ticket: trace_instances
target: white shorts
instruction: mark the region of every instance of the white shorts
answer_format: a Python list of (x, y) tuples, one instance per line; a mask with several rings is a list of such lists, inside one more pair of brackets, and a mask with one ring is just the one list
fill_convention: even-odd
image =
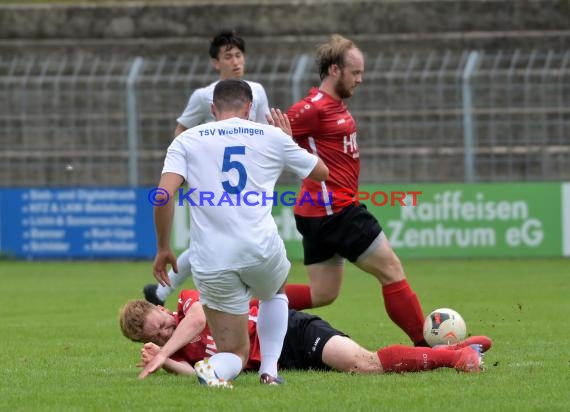
[(287, 279), (291, 265), (286, 256), (286, 252), (282, 242), (278, 242), (280, 247), (276, 247), (274, 255), (255, 265), (237, 269), (231, 269), (215, 272), (204, 273), (192, 270), (193, 281), (200, 293), (200, 302), (209, 308), (231, 314), (240, 315), (249, 313), (249, 302), (253, 296), (263, 300), (271, 299)]

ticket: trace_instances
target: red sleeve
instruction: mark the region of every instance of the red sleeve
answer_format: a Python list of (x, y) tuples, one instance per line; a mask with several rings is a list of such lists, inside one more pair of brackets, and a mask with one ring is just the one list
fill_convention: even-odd
[(295, 140), (300, 139), (304, 139), (308, 137), (317, 137), (319, 129), (319, 117), (317, 108), (312, 104), (304, 100), (301, 100), (292, 106), (287, 113), (287, 115), (291, 123), (292, 133)]
[(196, 290), (184, 290), (180, 292), (178, 302), (178, 314), (180, 318), (183, 318), (186, 314), (188, 310), (194, 303), (199, 301), (199, 292)]
[(249, 311), (250, 318), (251, 317), (255, 317), (256, 319), (259, 311), (259, 310), (258, 306), (250, 306)]
[(182, 362), (188, 362), (188, 361), (184, 355), (183, 351), (181, 349), (169, 357), (171, 359), (175, 361)]

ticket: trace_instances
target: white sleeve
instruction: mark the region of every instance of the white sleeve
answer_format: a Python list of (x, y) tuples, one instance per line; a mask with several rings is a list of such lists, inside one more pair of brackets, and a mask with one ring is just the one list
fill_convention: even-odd
[(283, 132), (281, 132), (280, 136), (283, 142), (284, 165), (285, 169), (294, 173), (304, 180), (314, 169), (318, 161), (318, 157), (301, 148), (292, 138)]
[(210, 108), (206, 98), (205, 100), (200, 92), (201, 89), (197, 89), (191, 94), (184, 112), (177, 118), (177, 122), (188, 129), (207, 122), (209, 119)]
[(267, 124), (267, 120), (266, 117), (270, 112), (268, 100), (265, 90), (262, 85), (259, 85), (258, 92), (258, 102), (256, 110), (255, 117), (254, 121), (258, 123)]
[(186, 152), (184, 146), (181, 141), (182, 139), (176, 138), (178, 139), (174, 139), (168, 148), (163, 167), (162, 174), (169, 173), (174, 173), (179, 175), (183, 177), (186, 182), (187, 180), (187, 167)]

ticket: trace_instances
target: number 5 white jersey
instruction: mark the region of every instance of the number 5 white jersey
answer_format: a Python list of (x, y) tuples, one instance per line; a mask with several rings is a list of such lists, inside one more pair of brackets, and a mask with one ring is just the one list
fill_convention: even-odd
[(279, 193), (274, 193), (275, 182), (284, 170), (292, 171), (301, 178), (307, 178), (318, 161), (317, 157), (300, 148), (291, 138), (278, 128), (237, 118), (199, 125), (186, 131), (173, 140), (168, 150), (162, 173), (177, 173), (187, 181), (188, 188), (180, 189), (182, 195), (175, 204), (188, 203), (191, 209), (190, 242), (190, 263), (193, 268), (202, 272), (241, 268), (259, 263), (269, 256), (276, 245), (282, 245), (271, 211), (273, 204), (281, 201)]

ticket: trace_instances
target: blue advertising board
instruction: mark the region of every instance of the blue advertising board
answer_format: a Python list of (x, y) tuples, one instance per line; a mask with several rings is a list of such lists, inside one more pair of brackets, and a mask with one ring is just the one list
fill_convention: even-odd
[(155, 253), (155, 237), (153, 223), (152, 207), (148, 200), (149, 188), (25, 188), (23, 189), (0, 189), (0, 253), (18, 258), (36, 259), (113, 258), (152, 258)]

